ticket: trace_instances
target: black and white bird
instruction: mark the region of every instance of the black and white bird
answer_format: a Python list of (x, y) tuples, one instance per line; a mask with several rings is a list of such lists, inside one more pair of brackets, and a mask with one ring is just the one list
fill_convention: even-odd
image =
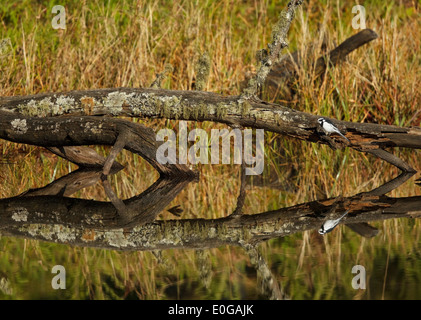
[(333, 220), (326, 220), (323, 224), (318, 231), (319, 233), (319, 234), (323, 235), (330, 232), (338, 225), (340, 221), (349, 211), (348, 209), (342, 216), (337, 219)]
[(323, 118), (319, 118), (318, 121), (324, 132), (328, 135), (329, 135), (332, 133), (336, 133), (343, 137), (345, 139), (350, 143), (350, 140), (343, 135), (339, 130), (332, 122), (327, 119)]

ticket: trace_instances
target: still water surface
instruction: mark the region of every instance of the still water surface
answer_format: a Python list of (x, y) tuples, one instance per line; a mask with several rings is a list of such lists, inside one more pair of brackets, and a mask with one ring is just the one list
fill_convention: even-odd
[[(193, 180), (182, 177), (162, 179), (140, 158), (125, 153), (119, 160), (127, 167), (102, 182), (100, 170), (80, 170), (44, 151), (35, 148), (31, 150), (33, 157), (17, 158), (15, 162), (1, 164), (0, 173), (3, 180), (2, 197), (0, 201), (0, 299), (42, 299), (46, 298), (69, 299), (421, 299), (421, 250), (420, 231), (421, 193), (414, 176), (391, 173), (357, 186), (335, 185), (328, 194), (319, 193), (318, 182), (307, 186), (299, 173), (284, 169), (295, 166), (284, 163), (281, 171), (273, 171), (273, 162), (267, 161), (263, 178), (248, 179), (243, 214), (232, 215), (238, 203), (240, 166), (209, 166), (199, 168), (201, 178)], [(65, 289), (54, 290), (52, 267), (60, 264), (66, 269)], [(331, 232), (322, 235), (317, 231), (329, 220), (334, 221), (342, 217)], [(344, 196), (334, 191), (345, 188)]]

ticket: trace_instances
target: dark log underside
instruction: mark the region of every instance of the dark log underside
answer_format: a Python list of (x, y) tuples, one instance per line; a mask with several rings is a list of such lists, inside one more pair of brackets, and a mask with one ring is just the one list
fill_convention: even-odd
[[(161, 175), (165, 176), (181, 174), (195, 175), (186, 165), (178, 164), (175, 159), (173, 165), (159, 163), (156, 159), (156, 152), (158, 145), (153, 130), (137, 123), (133, 123), (125, 120), (102, 117), (52, 117), (42, 118), (24, 117), (0, 112), (0, 137), (10, 141), (46, 147), (51, 151), (71, 161), (77, 159), (79, 165), (88, 167), (103, 166), (105, 162), (92, 151), (92, 154), (80, 149), (64, 149), (56, 147), (91, 145), (114, 145), (120, 138), (124, 143), (124, 148), (139, 155), (149, 162)], [(122, 168), (119, 164), (111, 163), (115, 169)], [(81, 162), (81, 156), (77, 153), (81, 153), (85, 158), (92, 157)]]

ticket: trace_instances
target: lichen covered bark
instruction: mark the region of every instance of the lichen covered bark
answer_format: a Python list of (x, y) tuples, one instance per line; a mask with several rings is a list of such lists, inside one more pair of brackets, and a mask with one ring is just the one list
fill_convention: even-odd
[[(398, 147), (421, 148), (421, 128), (402, 128), (394, 126), (340, 121), (335, 119), (328, 119), (345, 134), (351, 143), (347, 144), (339, 139), (333, 139), (322, 134), (317, 120), (319, 116), (294, 110), (283, 106), (254, 99), (249, 99), (243, 96), (224, 96), (214, 93), (199, 91), (182, 91), (158, 89), (122, 88), (83, 91), (75, 91), (60, 95), (54, 94), (41, 94), (33, 96), (17, 97), (0, 97), (0, 120), (3, 124), (0, 128), (0, 138), (4, 138), (6, 128), (15, 135), (17, 142), (30, 143), (23, 140), (29, 125), (37, 118), (43, 117), (80, 116), (90, 115), (97, 116), (105, 115), (150, 118), (158, 118), (193, 121), (210, 121), (243, 127), (250, 127), (278, 133), (303, 140), (328, 144), (332, 147), (337, 148), (351, 147), (358, 151), (369, 152), (376, 149), (390, 147)], [(95, 134), (96, 127), (87, 124), (83, 129)], [(56, 126), (48, 129), (59, 134), (65, 128)], [(405, 168), (405, 166), (386, 160), (400, 168)], [(102, 143), (99, 139), (96, 144)]]

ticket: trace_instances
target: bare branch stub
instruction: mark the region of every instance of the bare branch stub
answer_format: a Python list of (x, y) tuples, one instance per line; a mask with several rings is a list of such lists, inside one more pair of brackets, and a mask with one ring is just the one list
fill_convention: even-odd
[(262, 50), (257, 54), (260, 61), (260, 67), (255, 77), (250, 79), (247, 87), (243, 91), (242, 96), (247, 99), (256, 96), (259, 89), (265, 82), (266, 78), (271, 70), (273, 65), (279, 60), (279, 55), (282, 50), (283, 49), (288, 46), (287, 39), (287, 34), (298, 7), (302, 4), (302, 0), (291, 0), (288, 5), (287, 9), (281, 12), (278, 22), (275, 25), (272, 32), (272, 41), (268, 44), (268, 48)]
[(197, 62), (195, 67), (196, 77), (195, 86), (195, 90), (202, 91), (206, 88), (206, 86), (210, 72), (210, 68), (211, 62), (209, 54), (205, 51), (199, 58)]
[(152, 84), (151, 83), (151, 88), (152, 88), (156, 89), (161, 88), (161, 84), (163, 80), (167, 77), (168, 74), (173, 72), (174, 69), (172, 65), (170, 64), (166, 64), (163, 72), (156, 74), (156, 78)]
[[(297, 93), (296, 86), (299, 82), (298, 70), (303, 70), (305, 65), (313, 65), (314, 69), (314, 75), (311, 67), (309, 71), (309, 76), (315, 79), (321, 76), (325, 73), (328, 66), (333, 67), (343, 62), (350, 53), (364, 45), (378, 38), (377, 33), (370, 29), (364, 29), (356, 34), (352, 35), (335, 48), (329, 52), (326, 52), (327, 48), (326, 37), (322, 42), (321, 47), (323, 51), (323, 55), (319, 57), (316, 61), (311, 61), (314, 57), (314, 51), (317, 43), (311, 43), (307, 45), (303, 51), (297, 51), (285, 54), (280, 57), (280, 61), (274, 64), (265, 81), (264, 90), (260, 94), (266, 98), (272, 100), (292, 102)], [(247, 83), (245, 79), (243, 86)]]
[(367, 150), (366, 152), (374, 155), (380, 158), (395, 166), (401, 170), (405, 173), (414, 173), (417, 171), (414, 169), (407, 163), (398, 157), (387, 151), (383, 149), (379, 148), (377, 149), (371, 150)]

